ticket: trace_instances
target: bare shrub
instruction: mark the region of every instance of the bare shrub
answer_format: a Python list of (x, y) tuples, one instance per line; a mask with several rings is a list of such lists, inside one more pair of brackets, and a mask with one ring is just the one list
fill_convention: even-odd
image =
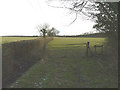
[(43, 47), (46, 46), (47, 43), (51, 40), (53, 39), (51, 38), (46, 38), (46, 40), (45, 40), (41, 38), (42, 39), (29, 40), (25, 40), (17, 42), (7, 43), (2, 45), (2, 49), (3, 53), (2, 55), (3, 63), (2, 61), (3, 69), (3, 87), (5, 87), (11, 83), (13, 82), (27, 70), (34, 64), (42, 59), (42, 58), (44, 54)]

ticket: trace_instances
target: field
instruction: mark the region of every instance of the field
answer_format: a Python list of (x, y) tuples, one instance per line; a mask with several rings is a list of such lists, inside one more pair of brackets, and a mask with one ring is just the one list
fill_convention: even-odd
[[(117, 88), (118, 83), (117, 73), (117, 60), (114, 60), (113, 62), (113, 58), (107, 57), (106, 58), (105, 51), (103, 55), (95, 55), (93, 46), (96, 44), (99, 45), (104, 44), (104, 42), (106, 42), (105, 38), (57, 38), (56, 36), (56, 38), (48, 43), (45, 55), (45, 57), (40, 61), (33, 66), (23, 75), (19, 78), (18, 77), (17, 81), (10, 85), (9, 87), (14, 88)], [(85, 43), (89, 41), (90, 43), (90, 51), (89, 56), (86, 56), (86, 47)], [(97, 51), (100, 52), (100, 50)]]
[[(21, 40), (31, 40), (31, 39), (37, 39), (38, 37), (0, 37), (0, 39), (1, 41), (0, 41), (0, 44), (4, 44), (4, 43), (16, 42), (16, 41), (21, 41)], [(1, 39), (2, 39), (2, 40)]]

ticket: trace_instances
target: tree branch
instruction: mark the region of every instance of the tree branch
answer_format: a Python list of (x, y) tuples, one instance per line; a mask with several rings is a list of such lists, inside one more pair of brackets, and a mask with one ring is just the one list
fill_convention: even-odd
[(78, 13), (76, 13), (75, 18), (69, 25), (73, 24), (77, 19), (78, 15)]

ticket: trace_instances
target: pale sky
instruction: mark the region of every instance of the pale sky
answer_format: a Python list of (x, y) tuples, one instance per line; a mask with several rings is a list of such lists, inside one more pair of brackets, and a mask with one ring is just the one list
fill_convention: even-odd
[(76, 22), (71, 25), (68, 25), (74, 20), (75, 16), (74, 14), (68, 14), (69, 12), (70, 11), (66, 9), (56, 8), (50, 7), (45, 1), (47, 0), (0, 0), (0, 36), (9, 35), (39, 35), (38, 30), (37, 32), (36, 26), (44, 23), (48, 23), (50, 26), (54, 27), (58, 30), (60, 31), (59, 35), (78, 35), (87, 32), (95, 30), (92, 28), (95, 23), (89, 20), (86, 20), (85, 17), (79, 15), (79, 17), (76, 21)]

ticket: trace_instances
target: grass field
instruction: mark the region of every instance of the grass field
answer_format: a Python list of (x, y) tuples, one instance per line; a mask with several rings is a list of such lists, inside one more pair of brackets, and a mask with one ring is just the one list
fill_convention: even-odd
[(9, 43), (10, 42), (14, 42), (18, 41), (25, 40), (37, 39), (39, 37), (0, 37), (0, 39), (2, 39), (0, 42), (0, 44)]
[[(118, 83), (117, 73), (117, 64), (110, 58), (103, 56), (105, 55), (92, 56), (86, 57), (85, 54), (86, 48), (84, 43), (88, 42), (89, 40), (90, 44), (91, 52), (94, 52), (93, 47), (93, 45), (98, 44), (100, 45), (104, 43), (105, 42), (105, 38), (55, 38), (48, 44), (47, 48), (46, 55), (45, 59), (39, 62), (32, 67), (22, 76), (14, 83), (9, 87), (16, 88), (117, 88)], [(79, 45), (74, 45), (76, 44), (81, 44)]]

